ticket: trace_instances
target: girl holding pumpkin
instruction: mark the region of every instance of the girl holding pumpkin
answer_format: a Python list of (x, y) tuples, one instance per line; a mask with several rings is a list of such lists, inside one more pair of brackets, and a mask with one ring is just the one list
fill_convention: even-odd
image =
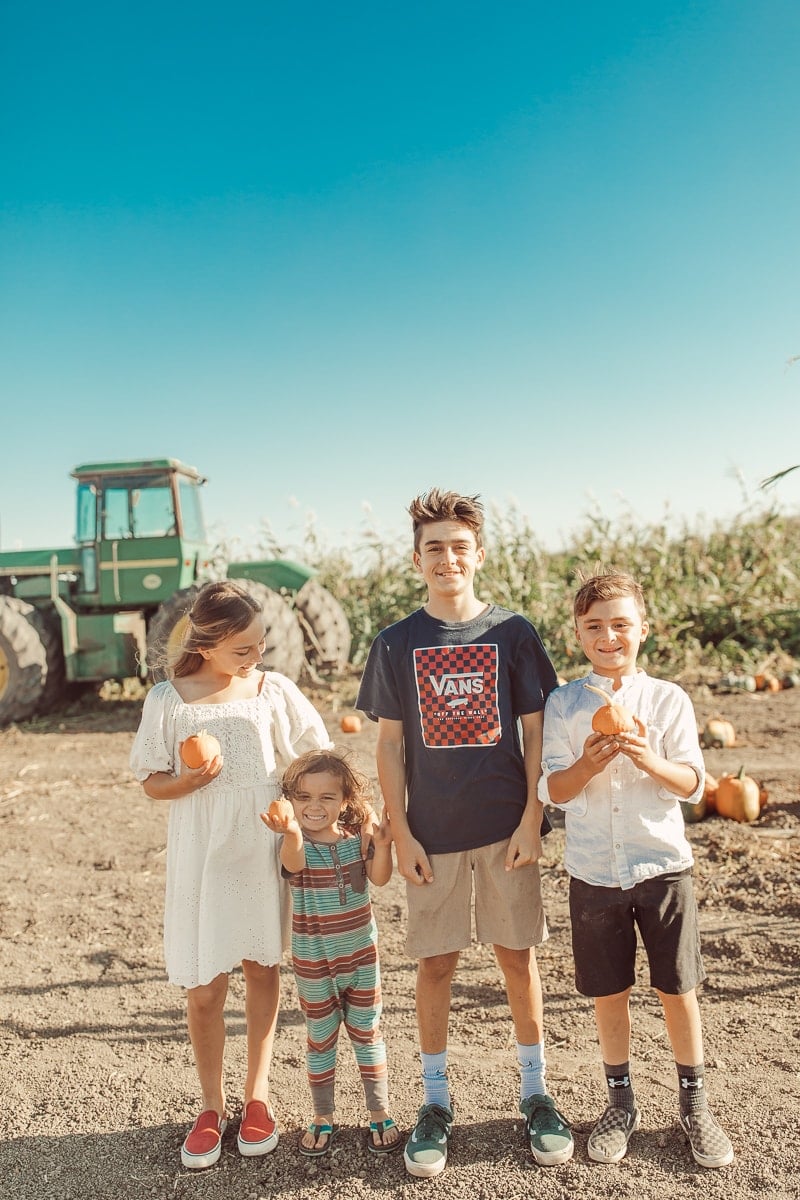
[(592, 576), (579, 589), (573, 602), (577, 638), (593, 669), (588, 678), (567, 683), (550, 694), (545, 708), (543, 770), (538, 791), (543, 802), (563, 807), (565, 815), (565, 862), (570, 878), (570, 908), (577, 989), (594, 1000), (596, 1022), (608, 1089), (607, 1106), (588, 1138), (588, 1156), (596, 1162), (620, 1162), (641, 1119), (630, 1078), (630, 995), (635, 976), (637, 928), (648, 957), (650, 980), (661, 1001), (678, 1074), (681, 1125), (688, 1138), (694, 1159), (703, 1167), (722, 1167), (734, 1159), (731, 1143), (710, 1112), (705, 1094), (702, 1032), (696, 988), (705, 979), (691, 875), (693, 855), (684, 828), (679, 801), (694, 801), (702, 795), (705, 771), (691, 700), (676, 684), (651, 678), (637, 666), (638, 652), (648, 633), (642, 587), (628, 575), (614, 573)]
[[(131, 768), (149, 798), (169, 802), (164, 942), (169, 981), (186, 988), (189, 1032), (202, 1096), (201, 1112), (182, 1145), (181, 1160), (187, 1168), (205, 1168), (217, 1162), (228, 1117), (223, 1079), (224, 1011), (229, 973), (241, 962), (246, 991), (247, 1067), (238, 1148), (245, 1157), (266, 1154), (275, 1148), (279, 1137), (268, 1093), (268, 1077), (279, 1002), (279, 971), (288, 913), (280, 877), (278, 838), (263, 831), (258, 814), (280, 794), (280, 770), (303, 751), (331, 745), (321, 718), (293, 682), (281, 675), (259, 670), (265, 643), (265, 619), (260, 605), (250, 594), (227, 580), (201, 587), (185, 621), (182, 639), (168, 662), (168, 680), (156, 684), (148, 693), (131, 753)], [(180, 753), (191, 738), (210, 755), (197, 766), (188, 766)]]
[[(311, 1158), (328, 1154), (334, 1137), (334, 1093), (338, 1035), (343, 1022), (352, 1041), (370, 1116), (367, 1150), (380, 1156), (400, 1149), (400, 1132), (389, 1114), (386, 1048), (379, 1029), (381, 998), (376, 926), (370, 903), (368, 881), (378, 885), (387, 883), (392, 874), (391, 833), (386, 813), (377, 828), (373, 827), (369, 782), (340, 752), (311, 751), (292, 762), (283, 777), (284, 801), (276, 801), (261, 818), (271, 831), (282, 836), (280, 855), (284, 871), (289, 877), (293, 900), (292, 950), (295, 978), (307, 1028), (307, 1071), (315, 1116), (300, 1140), (300, 1153)], [(362, 836), (365, 829), (371, 832), (365, 853)]]

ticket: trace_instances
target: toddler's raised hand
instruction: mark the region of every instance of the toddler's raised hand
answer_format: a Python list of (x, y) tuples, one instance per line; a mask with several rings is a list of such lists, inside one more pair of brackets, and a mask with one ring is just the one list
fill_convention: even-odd
[(287, 834), (294, 825), (298, 825), (291, 802), (282, 797), (271, 803), (268, 810), (259, 814), (262, 822), (276, 834)]

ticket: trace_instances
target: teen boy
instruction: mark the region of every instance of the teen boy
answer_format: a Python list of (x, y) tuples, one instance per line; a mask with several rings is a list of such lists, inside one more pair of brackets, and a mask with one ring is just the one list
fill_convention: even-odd
[[(570, 877), (570, 906), (577, 989), (593, 1000), (608, 1092), (608, 1105), (587, 1140), (590, 1159), (610, 1164), (621, 1160), (641, 1119), (630, 1079), (630, 992), (634, 982), (637, 926), (648, 957), (651, 983), (661, 1002), (678, 1073), (680, 1118), (695, 1160), (704, 1167), (721, 1167), (733, 1161), (733, 1147), (709, 1110), (704, 1085), (703, 1044), (696, 987), (704, 978), (691, 873), (693, 860), (678, 801), (698, 799), (704, 784), (704, 767), (691, 700), (676, 684), (651, 678), (636, 666), (638, 651), (648, 632), (642, 588), (630, 576), (611, 572), (588, 579), (575, 596), (574, 611), (577, 638), (593, 669), (589, 676), (561, 686), (548, 698), (544, 726), (543, 776), (538, 790), (542, 799), (565, 808), (565, 864)], [(638, 718), (638, 732), (609, 736), (591, 731), (592, 715), (602, 701), (585, 684), (600, 687)]]
[(416, 1006), (425, 1099), (403, 1154), (410, 1175), (432, 1177), (444, 1169), (454, 1117), (446, 1070), (451, 986), (460, 951), (471, 943), (471, 896), (474, 889), (477, 938), (492, 945), (503, 976), (516, 1034), (520, 1072), (520, 1105), (533, 1158), (543, 1166), (566, 1162), (573, 1153), (572, 1135), (546, 1089), (541, 985), (533, 947), (547, 937), (538, 870), (542, 808), (538, 798), (544, 701), (557, 680), (536, 629), (524, 617), (476, 598), (473, 584), (486, 556), (482, 541), (483, 509), (477, 498), (434, 489), (414, 500), (409, 508), (414, 534), (413, 561), (427, 588), (426, 604), (378, 635), (371, 648), (356, 705), (378, 722), (377, 769), (395, 843), (399, 871), (407, 881), (408, 923), (407, 952), (418, 960)]

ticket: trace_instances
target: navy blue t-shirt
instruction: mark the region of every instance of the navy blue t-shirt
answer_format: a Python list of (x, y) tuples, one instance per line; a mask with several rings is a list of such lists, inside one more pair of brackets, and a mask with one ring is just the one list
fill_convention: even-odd
[(493, 604), (469, 622), (444, 622), (420, 609), (380, 633), (372, 644), (355, 706), (374, 720), (381, 718), (403, 721), (407, 787), (407, 815), (411, 832), (429, 855), (477, 848), (508, 838), (517, 828), (528, 797), (518, 718), (541, 710), (558, 680), (536, 629), (525, 617)]

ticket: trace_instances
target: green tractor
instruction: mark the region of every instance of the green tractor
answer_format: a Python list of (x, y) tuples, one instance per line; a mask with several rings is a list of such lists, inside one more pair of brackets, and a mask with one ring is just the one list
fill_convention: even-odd
[[(71, 474), (77, 481), (77, 530), (75, 547), (0, 553), (0, 725), (52, 709), (64, 696), (68, 684), (131, 678), (164, 678), (164, 651), (179, 639), (187, 611), (201, 583), (222, 573), (213, 563), (203, 521), (200, 491), (206, 481), (195, 469), (172, 458), (84, 465)], [(319, 584), (310, 568), (289, 560), (227, 562), (224, 573), (250, 591), (262, 604), (268, 629), (264, 666), (298, 680), (305, 667), (318, 675), (342, 669), (350, 655), (351, 635), (347, 619), (336, 598)]]

